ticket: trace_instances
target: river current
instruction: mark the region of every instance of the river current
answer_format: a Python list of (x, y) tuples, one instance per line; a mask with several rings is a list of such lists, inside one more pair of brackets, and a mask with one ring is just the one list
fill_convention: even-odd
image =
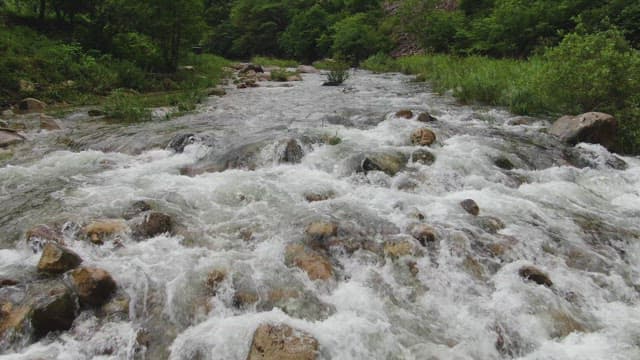
[[(581, 144), (571, 150), (547, 134), (548, 119), (517, 117), (501, 109), (463, 106), (404, 75), (355, 71), (343, 87), (322, 87), (323, 75), (305, 73), (303, 81), (284, 86), (269, 81), (254, 89), (230, 89), (226, 96), (209, 98), (195, 113), (173, 119), (127, 125), (107, 123), (78, 112), (62, 117), (63, 131), (27, 131), (27, 140), (0, 167), (0, 277), (27, 280), (35, 275), (39, 256), (25, 242), (25, 231), (39, 224), (60, 223), (80, 227), (96, 219), (117, 219), (134, 201), (143, 200), (172, 217), (175, 231), (138, 242), (124, 233), (116, 243), (92, 244), (68, 230), (64, 242), (88, 264), (107, 270), (130, 301), (128, 318), (102, 319), (91, 311), (80, 313), (69, 331), (52, 334), (37, 342), (2, 349), (1, 359), (246, 359), (255, 329), (263, 323), (284, 323), (312, 335), (319, 343), (318, 359), (640, 359), (640, 159), (615, 156), (599, 145)], [(285, 254), (288, 244), (304, 242), (307, 225), (318, 221), (337, 224), (339, 237), (360, 243), (355, 249), (328, 252), (334, 275), (326, 280), (311, 280), (304, 271), (287, 263)], [(428, 126), (438, 137), (428, 149), (436, 159), (431, 165), (410, 160), (395, 176), (379, 171), (361, 172), (362, 159), (371, 154), (400, 153), (409, 158), (418, 147), (410, 145), (411, 132)], [(544, 286), (521, 278), (519, 268), (532, 265), (548, 274), (553, 286)], [(434, 230), (435, 240), (422, 244), (409, 235), (416, 224), (426, 224)], [(288, 140), (296, 138), (304, 154), (298, 163), (282, 161)], [(372, 249), (400, 240), (412, 246), (400, 256)], [(180, 134), (193, 134), (193, 141), (179, 153), (166, 145)], [(212, 270), (226, 273), (214, 294), (203, 289)], [(480, 217), (466, 213), (459, 202), (473, 198), (480, 208)], [(424, 124), (416, 118), (423, 111), (438, 119)], [(394, 115), (403, 108), (415, 112), (411, 120)], [(328, 194), (326, 200), (309, 202), (309, 194)], [(334, 136), (342, 140), (338, 145), (328, 145), (321, 139)], [(238, 294), (251, 293), (255, 301), (240, 301)], [(221, 164), (237, 164), (221, 172)]]

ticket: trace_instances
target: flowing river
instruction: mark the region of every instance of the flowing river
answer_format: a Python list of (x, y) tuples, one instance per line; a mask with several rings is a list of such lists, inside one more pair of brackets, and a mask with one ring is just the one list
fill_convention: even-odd
[[(303, 81), (286, 86), (268, 81), (253, 89), (231, 89), (226, 96), (209, 98), (195, 113), (173, 119), (128, 125), (106, 123), (78, 112), (62, 118), (63, 131), (26, 131), (27, 143), (16, 146), (0, 167), (0, 278), (16, 278), (18, 285), (0, 287), (0, 297), (16, 296), (38, 278), (36, 267), (41, 255), (26, 242), (26, 231), (40, 224), (60, 224), (66, 246), (78, 254), (86, 265), (108, 270), (117, 284), (119, 295), (129, 300), (125, 316), (105, 317), (90, 309), (77, 315), (70, 330), (52, 333), (36, 342), (18, 341), (0, 343), (1, 359), (247, 359), (255, 329), (263, 323), (286, 324), (318, 340), (318, 359), (640, 359), (640, 159), (614, 156), (598, 145), (581, 144), (570, 149), (545, 133), (549, 119), (520, 118), (500, 109), (462, 106), (403, 75), (356, 71), (343, 87), (322, 87), (323, 75), (305, 73)], [(173, 231), (141, 240), (124, 231), (100, 245), (91, 244), (78, 230), (97, 219), (120, 219), (133, 202), (142, 200), (172, 218)], [(331, 276), (315, 280), (285, 257), (290, 244), (309, 244), (308, 225), (316, 222), (334, 224), (333, 245), (313, 250), (330, 266)], [(422, 126), (434, 131), (438, 140), (427, 149), (436, 159), (419, 162), (409, 136)], [(521, 269), (532, 266), (548, 275), (548, 285), (522, 279)], [(412, 228), (426, 224), (435, 237), (421, 242), (412, 236)], [(397, 165), (394, 171), (376, 171), (384, 166), (362, 165), (378, 156)], [(472, 198), (480, 208), (479, 216), (472, 216), (459, 203)], [(429, 112), (438, 121), (418, 122), (420, 112)], [(414, 111), (411, 120), (394, 115), (402, 108)], [(187, 134), (181, 146), (167, 147), (171, 140)], [(340, 138), (339, 145), (326, 144), (328, 137)]]

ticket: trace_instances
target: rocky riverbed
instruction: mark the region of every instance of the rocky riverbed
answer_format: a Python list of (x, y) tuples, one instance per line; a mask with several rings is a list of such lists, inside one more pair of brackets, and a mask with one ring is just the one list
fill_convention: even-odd
[[(552, 128), (549, 119), (515, 117), (502, 109), (462, 106), (403, 75), (355, 72), (343, 87), (322, 87), (322, 74), (302, 73), (302, 81), (280, 83), (261, 81), (259, 87), (230, 85), (224, 97), (212, 97), (194, 113), (179, 118), (124, 125), (89, 116), (86, 108), (58, 119), (35, 114), (9, 116), (0, 132), (0, 359), (619, 359), (640, 359), (640, 159), (612, 154), (604, 146), (579, 141), (610, 143), (580, 129), (573, 131), (570, 117)], [(612, 120), (598, 114), (580, 118), (595, 123)]]

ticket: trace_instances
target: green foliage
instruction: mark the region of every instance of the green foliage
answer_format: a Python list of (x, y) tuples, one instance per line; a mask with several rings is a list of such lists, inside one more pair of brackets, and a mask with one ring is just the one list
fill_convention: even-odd
[(324, 85), (340, 85), (349, 78), (349, 67), (346, 63), (338, 62), (332, 62), (328, 67), (329, 71), (327, 74), (327, 81)]
[(107, 118), (117, 121), (128, 123), (147, 121), (151, 120), (151, 111), (142, 105), (137, 95), (133, 93), (123, 90), (117, 90), (108, 96), (104, 104), (104, 108)]
[(333, 37), (332, 52), (334, 56), (353, 65), (357, 65), (371, 55), (387, 48), (387, 39), (370, 24), (366, 14), (360, 13), (355, 15), (348, 17), (336, 23), (332, 28), (334, 33)]
[(280, 59), (260, 56), (256, 56), (251, 59), (251, 63), (257, 64), (263, 66), (273, 66), (283, 68), (293, 68), (298, 66), (300, 64), (294, 60), (290, 60)]
[(324, 48), (321, 43), (322, 36), (328, 31), (329, 19), (329, 14), (318, 4), (317, 4), (305, 11), (301, 12), (294, 16), (291, 23), (280, 37), (280, 43), (287, 54), (295, 58), (308, 62), (327, 55), (328, 49)]
[(293, 71), (289, 71), (282, 69), (277, 69), (272, 71), (271, 72), (271, 80), (273, 81), (284, 82), (288, 81), (288, 78), (292, 76), (298, 75), (298, 72)]

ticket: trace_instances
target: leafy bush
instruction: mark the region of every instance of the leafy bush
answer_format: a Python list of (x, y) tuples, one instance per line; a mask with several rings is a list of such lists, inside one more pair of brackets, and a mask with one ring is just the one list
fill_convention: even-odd
[(291, 68), (296, 67), (300, 64), (294, 60), (290, 60), (280, 59), (260, 56), (256, 56), (251, 59), (251, 63), (257, 64), (263, 66), (271, 66), (283, 68)]
[(335, 86), (341, 84), (349, 78), (349, 68), (347, 64), (339, 62), (333, 62), (329, 67), (329, 71), (327, 74), (327, 80), (323, 85)]
[(104, 105), (104, 110), (106, 114), (107, 118), (127, 123), (146, 121), (151, 120), (151, 111), (140, 103), (140, 99), (133, 93), (123, 90), (116, 90), (106, 98)]
[(278, 69), (271, 71), (271, 80), (273, 81), (284, 82), (288, 81), (288, 78), (292, 76), (298, 75), (298, 72), (294, 72), (281, 69)]
[(336, 23), (332, 28), (334, 33), (333, 37), (332, 52), (334, 56), (349, 63), (355, 67), (362, 61), (371, 55), (387, 48), (387, 41), (385, 37), (369, 24), (366, 14), (360, 13), (355, 15), (348, 17)]

